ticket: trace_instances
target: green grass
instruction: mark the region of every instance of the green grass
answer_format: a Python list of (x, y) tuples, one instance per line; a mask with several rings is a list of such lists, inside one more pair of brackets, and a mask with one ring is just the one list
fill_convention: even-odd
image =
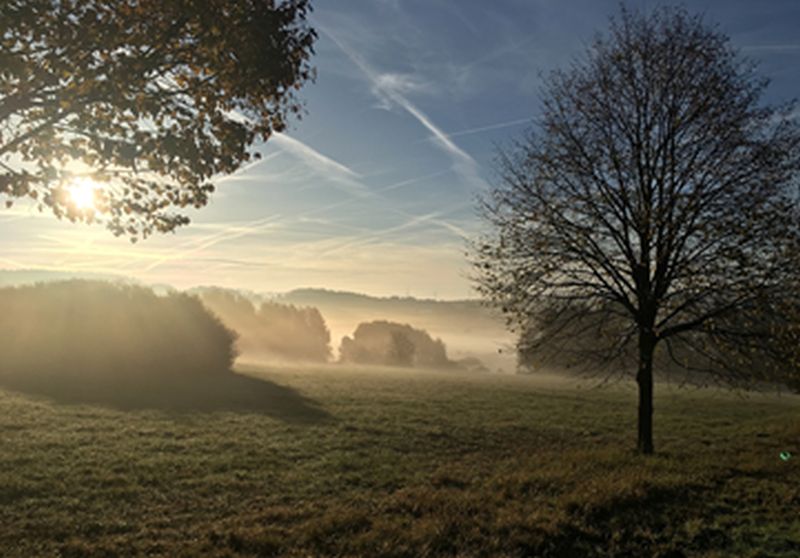
[[(382, 370), (345, 370), (335, 367), (244, 370), (266, 380), (262, 391), (246, 388), (251, 396), (215, 389), (204, 392), (202, 404), (172, 410), (159, 399), (153, 410), (130, 404), (107, 406), (53, 400), (0, 390), (0, 556), (499, 556), (620, 556), (795, 557), (800, 555), (800, 397), (751, 394), (745, 399), (721, 391), (657, 388), (655, 429), (657, 455), (643, 458), (630, 451), (635, 443), (636, 392), (629, 384), (596, 389), (551, 379), (487, 376), (475, 377)], [(783, 462), (779, 452), (791, 451), (796, 457)]]

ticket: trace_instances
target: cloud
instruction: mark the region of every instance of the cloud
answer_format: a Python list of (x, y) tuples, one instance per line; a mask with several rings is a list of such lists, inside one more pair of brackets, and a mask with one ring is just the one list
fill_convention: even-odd
[(418, 76), (406, 73), (383, 73), (376, 76), (376, 81), (375, 86), (378, 91), (390, 91), (396, 94), (403, 95), (414, 93), (432, 93), (436, 91), (436, 87), (429, 82), (423, 80)]
[(249, 180), (252, 178), (243, 175), (248, 171), (252, 170), (253, 168), (277, 157), (283, 154), (283, 152), (279, 151), (262, 157), (259, 159), (251, 162), (239, 168), (235, 173), (221, 177), (216, 181), (219, 183), (230, 181)]
[[(309, 167), (320, 175), (343, 187), (347, 193), (357, 196), (363, 196), (368, 194), (368, 189), (356, 179), (362, 178), (360, 174), (343, 164), (319, 152), (308, 145), (283, 133), (275, 132), (270, 138), (269, 142), (285, 152), (291, 154), (306, 163)], [(239, 111), (234, 110), (226, 113), (235, 120), (249, 121), (250, 119)], [(240, 169), (240, 172), (250, 169), (259, 164), (276, 156), (276, 154), (272, 154), (259, 161), (253, 162)], [(237, 176), (229, 178), (241, 179), (241, 176)]]
[(276, 145), (288, 152), (302, 159), (315, 169), (324, 172), (331, 172), (342, 175), (349, 178), (360, 178), (359, 174), (343, 164), (336, 161), (329, 157), (324, 155), (298, 140), (282, 133), (275, 133), (271, 139)]
[(252, 221), (244, 225), (230, 226), (215, 234), (209, 235), (193, 242), (193, 246), (185, 250), (175, 251), (160, 257), (155, 261), (146, 266), (143, 271), (148, 272), (169, 261), (176, 260), (182, 260), (206, 249), (218, 243), (228, 241), (276, 227), (277, 223), (281, 216), (276, 214), (268, 217)]
[(534, 40), (536, 36), (529, 35), (521, 39), (505, 44), (484, 54), (468, 63), (461, 66), (461, 70), (469, 70), (475, 67), (486, 63), (499, 57), (503, 57), (511, 53), (518, 52)]
[[(142, 257), (152, 260), (142, 271), (149, 272), (170, 261), (183, 260), (190, 256), (196, 261), (198, 253), (217, 244), (274, 229), (280, 226), (281, 215), (273, 215), (268, 217), (240, 224), (212, 223), (194, 225), (194, 229), (203, 229), (217, 231), (182, 244), (177, 250), (172, 250), (165, 254), (147, 255)], [(384, 192), (419, 182), (423, 180), (441, 175), (448, 171), (438, 171), (430, 174), (408, 179), (381, 187), (375, 192), (367, 192), (368, 197), (381, 198), (378, 192)], [(293, 217), (299, 221), (308, 217), (350, 204), (364, 197), (359, 197), (341, 200), (325, 206), (299, 213)], [(392, 208), (392, 211), (410, 217), (407, 213)], [(296, 245), (294, 249), (296, 251), (303, 245)], [(358, 238), (363, 238), (363, 234), (359, 234)], [(382, 230), (380, 234), (387, 232)], [(410, 226), (406, 224), (403, 228)]]
[(393, 100), (403, 107), (433, 134), (434, 139), (438, 142), (441, 147), (455, 157), (472, 165), (476, 165), (475, 160), (450, 140), (446, 134), (431, 122), (429, 118), (406, 99), (398, 94), (392, 95)]
[(285, 134), (277, 133), (272, 136), (271, 140), (280, 148), (300, 159), (319, 175), (342, 187), (345, 192), (356, 197), (362, 197), (370, 195), (368, 188), (358, 180), (362, 175), (345, 165), (317, 151), (306, 144)]
[(354, 239), (326, 250), (326, 256), (336, 252), (347, 250), (373, 243), (377, 240), (397, 232), (405, 230), (424, 223), (440, 216), (443, 212), (437, 211), (422, 215), (412, 216), (404, 222), (396, 226), (381, 230), (369, 235), (360, 235)]
[(398, 225), (377, 231), (368, 235), (360, 235), (344, 243), (326, 250), (326, 255), (332, 253), (372, 244), (381, 239), (398, 232), (422, 225), (434, 225), (442, 228), (462, 239), (466, 238), (468, 234), (465, 230), (441, 218), (445, 215), (456, 211), (471, 204), (469, 202), (463, 202), (452, 207), (448, 207), (446, 211), (436, 211), (421, 215), (413, 215), (395, 208), (388, 208), (393, 212), (406, 218), (406, 220)]
[(406, 97), (411, 84), (422, 83), (406, 76), (398, 79), (398, 74), (377, 72), (368, 64), (364, 58), (339, 39), (325, 27), (318, 25), (319, 30), (327, 36), (362, 72), (366, 77), (371, 87), (372, 91), (384, 105), (390, 106), (394, 104), (402, 108), (414, 118), (432, 134), (437, 145), (454, 159), (454, 170), (468, 183), (474, 186), (485, 187), (486, 183), (479, 175), (477, 162), (471, 156), (458, 146), (422, 111)]

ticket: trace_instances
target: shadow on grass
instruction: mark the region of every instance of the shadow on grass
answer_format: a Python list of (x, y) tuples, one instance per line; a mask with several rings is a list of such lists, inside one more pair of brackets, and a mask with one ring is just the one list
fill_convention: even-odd
[(330, 415), (313, 401), (291, 388), (263, 379), (227, 371), (214, 373), (193, 374), (182, 377), (175, 375), (164, 377), (147, 376), (134, 379), (124, 374), (111, 379), (94, 376), (76, 378), (62, 377), (0, 376), (0, 386), (30, 395), (44, 396), (60, 404), (95, 404), (122, 410), (138, 410), (151, 409), (179, 413), (189, 413), (222, 411), (262, 414), (291, 423), (316, 423), (332, 419)]

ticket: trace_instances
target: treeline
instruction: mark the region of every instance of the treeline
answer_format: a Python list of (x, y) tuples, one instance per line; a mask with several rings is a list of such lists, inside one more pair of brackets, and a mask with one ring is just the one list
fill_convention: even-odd
[(240, 353), (249, 357), (271, 360), (282, 360), (316, 362), (327, 362), (331, 356), (330, 333), (320, 312), (315, 308), (281, 304), (269, 301), (256, 301), (235, 291), (221, 288), (202, 288), (194, 291), (205, 306), (220, 318), (224, 323), (238, 334), (237, 346)]
[[(329, 362), (332, 356), (331, 337), (323, 317), (316, 307), (301, 307), (244, 295), (237, 291), (212, 287), (193, 291), (211, 311), (238, 334), (237, 348), (245, 358), (286, 361), (315, 362)], [(380, 320), (359, 324), (352, 335), (343, 338), (339, 347), (339, 363), (348, 363), (424, 368), (457, 369), (478, 372), (489, 371), (475, 358), (454, 362), (448, 358), (445, 344), (439, 339), (434, 339), (425, 331), (409, 325)]]
[[(654, 355), (654, 370), (656, 374), (703, 384), (711, 382), (714, 378), (725, 377), (729, 383), (743, 387), (760, 384), (781, 384), (800, 392), (800, 305), (773, 309), (765, 305), (754, 304), (737, 312), (708, 321), (703, 331), (688, 331), (668, 338), (660, 343)], [(592, 307), (574, 303), (570, 305), (553, 306), (546, 312), (540, 313), (541, 320), (521, 325), (517, 348), (520, 368), (525, 371), (549, 368), (584, 370), (607, 368), (623, 373), (636, 365), (638, 354), (638, 332), (624, 316), (625, 309), (610, 304), (604, 307)]]
[[(202, 288), (186, 294), (169, 289), (158, 295), (150, 288), (132, 284), (85, 280), (68, 280), (13, 287), (0, 288), (0, 378), (45, 384), (49, 381), (145, 379), (228, 373), (237, 356), (271, 361), (332, 362), (331, 334), (318, 308), (283, 304), (220, 288)], [(339, 363), (464, 370), (482, 372), (488, 371), (478, 359), (449, 360), (444, 342), (411, 325), (382, 320), (360, 323), (352, 334), (343, 338), (339, 348)]]

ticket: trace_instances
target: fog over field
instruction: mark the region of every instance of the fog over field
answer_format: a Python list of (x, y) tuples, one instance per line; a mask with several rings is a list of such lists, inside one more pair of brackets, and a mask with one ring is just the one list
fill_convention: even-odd
[[(330, 334), (330, 360), (337, 361), (342, 338), (353, 334), (359, 324), (380, 320), (404, 324), (426, 331), (431, 337), (443, 341), (451, 361), (470, 357), (477, 358), (493, 373), (513, 373), (517, 370), (513, 335), (509, 333), (499, 312), (482, 304), (478, 299), (448, 301), (407, 297), (375, 297), (357, 293), (311, 288), (296, 289), (285, 293), (261, 293), (249, 290), (221, 289), (206, 286), (187, 289), (188, 293), (200, 295), (216, 290), (240, 301), (241, 305), (228, 304), (222, 318), (247, 311), (247, 301), (253, 306), (251, 312), (264, 303), (274, 303), (319, 311), (321, 317)], [(71, 279), (111, 280), (139, 284), (136, 280), (113, 275), (25, 270), (16, 271), (0, 270), (0, 285), (10, 286)], [(228, 324), (234, 330), (241, 324), (240, 336), (251, 338), (251, 343), (239, 343), (239, 361), (259, 362), (281, 360), (280, 355), (266, 356), (256, 349), (258, 335), (264, 336), (266, 332), (255, 326), (251, 318)], [(280, 330), (280, 322), (269, 335), (276, 338), (291, 336), (289, 332)], [(173, 287), (162, 284), (149, 286), (157, 292), (164, 293), (175, 291)], [(319, 361), (318, 357), (310, 357), (310, 361)]]
[(446, 345), (448, 356), (454, 359), (469, 357), (480, 358), (494, 373), (499, 369), (506, 373), (515, 371), (516, 359), (513, 349), (514, 338), (506, 329), (503, 321), (497, 312), (482, 305), (477, 299), (456, 301), (419, 300), (407, 297), (378, 298), (354, 293), (328, 291), (319, 289), (299, 289), (275, 297), (277, 301), (318, 308), (325, 318), (336, 350), (343, 336), (351, 334), (359, 323), (377, 320), (386, 320), (414, 326), (426, 330), (433, 338), (440, 338)]
[[(507, 330), (501, 317), (494, 311), (484, 306), (478, 300), (440, 301), (428, 299), (421, 300), (410, 297), (392, 297), (380, 298), (356, 293), (331, 291), (323, 289), (297, 289), (286, 293), (264, 295), (231, 291), (245, 298), (257, 306), (266, 302), (318, 310), (330, 334), (331, 355), (332, 361), (338, 359), (341, 342), (345, 336), (351, 336), (359, 324), (377, 321), (387, 321), (411, 326), (426, 331), (433, 339), (439, 339), (444, 343), (449, 359), (456, 360), (471, 357), (479, 359), (494, 373), (514, 373), (516, 369), (516, 357), (514, 349), (514, 338)], [(265, 361), (264, 356), (243, 346), (240, 361)], [(203, 293), (202, 287), (188, 292)]]

